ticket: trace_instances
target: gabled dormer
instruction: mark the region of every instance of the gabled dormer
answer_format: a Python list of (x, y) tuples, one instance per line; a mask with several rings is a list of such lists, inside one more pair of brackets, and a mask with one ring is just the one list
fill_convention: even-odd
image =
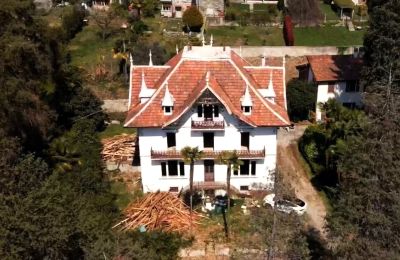
[(275, 99), (276, 95), (274, 89), (273, 82), (272, 77), (273, 79), (272, 69), (270, 72), (269, 83), (267, 88), (265, 89), (259, 89), (259, 91), (264, 98), (274, 103), (275, 103)]
[(144, 103), (148, 101), (154, 93), (155, 90), (153, 89), (149, 89), (146, 84), (145, 80), (145, 76), (143, 71), (142, 71), (140, 92), (139, 95), (140, 103)]
[(247, 84), (246, 87), (245, 92), (241, 99), (241, 104), (242, 112), (246, 115), (250, 115), (253, 107), (253, 103), (249, 92), (249, 87)]
[(164, 96), (162, 102), (162, 107), (165, 115), (171, 115), (173, 111), (174, 105), (174, 99), (172, 95), (169, 90), (168, 86), (168, 82), (166, 82), (165, 85), (165, 91)]

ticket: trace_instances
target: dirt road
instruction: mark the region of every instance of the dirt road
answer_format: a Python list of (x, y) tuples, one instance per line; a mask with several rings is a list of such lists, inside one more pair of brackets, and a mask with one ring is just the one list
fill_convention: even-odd
[(288, 180), (295, 191), (297, 197), (307, 202), (307, 212), (309, 219), (309, 225), (320, 232), (321, 237), (326, 238), (326, 233), (324, 229), (325, 224), (326, 208), (321, 198), (311, 183), (302, 164), (300, 154), (297, 147), (297, 141), (303, 134), (307, 126), (299, 125), (293, 130), (286, 131), (285, 129), (280, 129), (278, 133), (278, 168), (283, 175), (285, 180)]

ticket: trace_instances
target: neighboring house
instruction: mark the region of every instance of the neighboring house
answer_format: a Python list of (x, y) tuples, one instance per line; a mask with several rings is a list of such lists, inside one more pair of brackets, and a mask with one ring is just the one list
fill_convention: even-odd
[[(182, 18), (183, 12), (192, 5), (192, 0), (160, 0), (161, 8), (161, 15), (165, 17), (174, 18)], [(218, 21), (224, 18), (224, 0), (197, 0), (196, 2), (199, 7), (199, 9), (205, 17), (217, 19)]]
[(284, 62), (279, 66), (265, 66), (265, 58), (261, 66), (252, 66), (228, 47), (213, 47), (212, 44), (203, 46), (187, 46), (164, 65), (153, 65), (151, 57), (148, 66), (134, 65), (131, 58), (129, 102), (129, 110), (124, 126), (137, 128), (141, 168), (141, 176), (144, 192), (165, 191), (178, 191), (189, 187), (189, 165), (184, 163), (179, 151), (185, 146), (196, 147), (204, 151), (204, 158), (194, 164), (194, 180), (196, 187), (215, 187), (226, 184), (226, 166), (218, 164), (217, 157), (223, 151), (231, 151), (236, 150), (243, 163), (239, 171), (233, 173), (231, 182), (233, 187), (242, 191), (258, 188), (272, 188), (276, 163), (277, 145), (277, 128), (291, 125), (286, 110), (285, 83), (285, 71)]
[(356, 57), (352, 55), (319, 55), (317, 56), (307, 56), (308, 61), (308, 65), (304, 66), (300, 71), (300, 77), (305, 78), (310, 82), (314, 82), (317, 86), (318, 90), (317, 94), (316, 119), (318, 121), (324, 119), (320, 108), (319, 103), (324, 103), (332, 98), (337, 100), (345, 106), (350, 107), (355, 107), (361, 105), (361, 94), (362, 90), (359, 85), (360, 73), (362, 65), (362, 58)]
[(192, 2), (191, 0), (160, 0), (161, 8), (161, 16), (168, 17), (178, 18), (182, 18), (183, 13), (186, 9), (190, 7)]

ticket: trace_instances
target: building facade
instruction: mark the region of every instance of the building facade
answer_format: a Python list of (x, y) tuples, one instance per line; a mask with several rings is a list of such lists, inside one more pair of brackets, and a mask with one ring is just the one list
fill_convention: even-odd
[(189, 187), (189, 165), (184, 163), (180, 150), (186, 146), (197, 147), (204, 152), (203, 158), (194, 164), (194, 179), (195, 187), (205, 184), (225, 184), (227, 166), (218, 163), (218, 155), (223, 151), (236, 151), (243, 162), (239, 170), (232, 173), (231, 183), (234, 188), (241, 191), (262, 188), (272, 188), (276, 161), (277, 139), (277, 128), (290, 125), (286, 109), (285, 86), (285, 72), (284, 63), (280, 66), (267, 66), (264, 61), (261, 66), (251, 66), (228, 47), (215, 47), (211, 45), (186, 47), (164, 65), (153, 65), (150, 57), (149, 66), (139, 66), (131, 65), (131, 73), (129, 105), (130, 109), (126, 118), (125, 127), (137, 127), (138, 131), (142, 183), (144, 192), (163, 191), (179, 191)]
[(362, 97), (362, 90), (359, 85), (359, 81), (362, 64), (362, 58), (351, 55), (317, 55), (315, 56), (307, 56), (308, 62), (305, 72), (308, 82), (312, 82), (317, 86), (316, 117), (316, 121), (322, 121), (324, 116), (319, 104), (327, 102), (330, 99), (335, 99), (346, 107), (353, 108), (361, 105)]

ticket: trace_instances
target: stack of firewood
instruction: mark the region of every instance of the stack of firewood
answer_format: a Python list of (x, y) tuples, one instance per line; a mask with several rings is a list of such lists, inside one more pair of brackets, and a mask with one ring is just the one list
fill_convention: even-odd
[(134, 156), (135, 150), (135, 135), (122, 134), (120, 135), (105, 139), (102, 140), (103, 145), (103, 149), (101, 153), (104, 161), (108, 161), (117, 162), (132, 162)]
[(168, 192), (158, 192), (156, 193), (149, 193), (140, 200), (134, 203), (132, 203), (126, 208), (125, 213), (126, 218), (114, 226), (114, 228), (119, 226), (123, 230), (134, 230), (144, 228), (147, 230), (159, 230), (167, 232), (178, 232), (182, 233), (189, 230), (199, 223), (199, 219), (203, 216), (193, 211), (191, 214), (189, 209), (180, 198), (173, 194)]

